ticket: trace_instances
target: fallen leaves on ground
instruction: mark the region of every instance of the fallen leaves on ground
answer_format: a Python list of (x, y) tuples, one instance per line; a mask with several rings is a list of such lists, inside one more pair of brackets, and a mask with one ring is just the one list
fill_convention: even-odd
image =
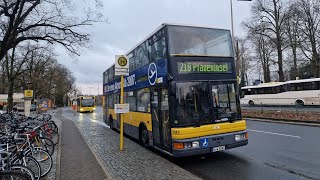
[(242, 110), (242, 113), (243, 117), (258, 118), (276, 119), (283, 120), (302, 121), (319, 122), (320, 124), (320, 112), (304, 112), (284, 111), (269, 111), (247, 110)]

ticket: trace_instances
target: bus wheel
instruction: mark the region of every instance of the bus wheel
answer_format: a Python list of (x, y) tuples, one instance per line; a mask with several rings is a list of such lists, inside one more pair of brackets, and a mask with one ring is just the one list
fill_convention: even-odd
[(254, 102), (251, 100), (250, 99), (249, 104), (250, 106), (254, 106)]
[(297, 100), (296, 103), (296, 105), (300, 106), (304, 106), (304, 102), (301, 100)]
[(141, 144), (145, 147), (148, 147), (149, 141), (148, 132), (146, 128), (144, 127), (146, 126), (141, 125), (139, 129), (140, 129), (140, 140)]

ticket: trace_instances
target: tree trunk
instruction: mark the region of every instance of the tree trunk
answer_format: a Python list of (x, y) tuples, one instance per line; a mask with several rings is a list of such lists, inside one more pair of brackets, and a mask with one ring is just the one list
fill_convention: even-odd
[(12, 111), (13, 107), (13, 96), (14, 84), (12, 80), (9, 80), (8, 96), (8, 100), (7, 111), (10, 112)]
[(318, 53), (317, 50), (316, 46), (316, 42), (315, 41), (310, 43), (312, 43), (312, 53), (311, 68), (313, 76), (314, 77), (319, 77), (320, 73), (319, 62), (320, 58)]
[(293, 68), (292, 77), (295, 79), (298, 75), (297, 59), (297, 57), (296, 48), (293, 44), (291, 47), (292, 47), (293, 61)]

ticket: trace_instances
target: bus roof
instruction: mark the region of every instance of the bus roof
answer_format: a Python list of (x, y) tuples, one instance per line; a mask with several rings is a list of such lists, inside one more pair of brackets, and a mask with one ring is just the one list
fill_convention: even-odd
[(316, 81), (320, 81), (320, 78), (312, 78), (308, 79), (294, 80), (286, 81), (287, 84), (295, 83), (310, 82)]
[(285, 84), (284, 82), (271, 82), (267, 83), (262, 83), (257, 85), (249, 86), (242, 87), (241, 89), (247, 89), (256, 88), (271, 87), (279, 86)]
[(320, 78), (312, 78), (308, 79), (294, 80), (287, 81), (285, 82), (276, 82), (262, 83), (257, 85), (251, 86), (247, 86), (240, 88), (243, 89), (260, 88), (267, 87), (274, 87), (286, 84), (301, 83), (305, 82), (309, 82), (320, 81)]
[[(228, 29), (218, 28), (202, 26), (189, 25), (185, 24), (180, 24), (168, 23), (164, 23), (162, 24), (151, 33), (144, 39), (137, 44), (137, 45), (132, 48), (126, 53), (125, 54), (125, 55), (129, 55), (129, 53), (130, 53), (139, 46), (153, 35), (158, 31), (165, 26), (176, 26), (187, 27), (204, 28), (213, 29), (222, 30), (231, 31)], [(114, 65), (114, 63), (112, 63), (107, 69), (107, 70), (102, 73), (104, 73)]]

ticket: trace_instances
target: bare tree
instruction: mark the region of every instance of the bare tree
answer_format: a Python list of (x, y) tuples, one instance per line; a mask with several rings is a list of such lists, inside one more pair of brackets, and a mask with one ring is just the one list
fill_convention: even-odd
[(13, 106), (13, 99), (14, 87), (16, 79), (23, 73), (24, 69), (25, 62), (26, 62), (32, 53), (35, 49), (30, 46), (23, 47), (19, 46), (16, 46), (7, 53), (4, 60), (4, 67), (6, 75), (8, 88), (8, 111), (11, 111)]
[(246, 40), (241, 38), (235, 37), (235, 48), (236, 64), (236, 68), (237, 76), (239, 76), (241, 78), (240, 87), (245, 86), (247, 80), (245, 80), (246, 76), (247, 76), (247, 72), (250, 67), (250, 54), (249, 49), (248, 49)]
[(285, 31), (287, 38), (286, 37), (288, 46), (289, 44), (290, 50), (292, 52), (288, 52), (291, 54), (289, 62), (291, 64), (292, 61), (292, 66), (290, 74), (291, 79), (292, 79), (299, 76), (298, 67), (298, 53), (300, 45), (302, 38), (301, 34), (299, 16), (301, 15), (298, 10), (298, 6), (299, 4), (297, 2), (293, 1), (289, 8), (287, 13), (288, 17), (283, 25), (285, 27)]
[[(277, 53), (277, 61), (278, 67), (279, 81), (284, 81), (283, 62), (283, 51), (286, 47), (284, 43), (285, 30), (283, 25), (287, 17), (286, 11), (285, 0), (257, 0), (252, 7), (252, 18), (251, 22), (245, 24), (247, 27), (252, 30), (255, 34), (259, 34), (264, 36), (268, 38), (270, 42), (274, 43)], [(261, 24), (258, 26), (255, 24)]]
[(309, 0), (298, 0), (298, 4), (299, 16), (301, 24), (299, 27), (302, 32), (302, 36), (304, 37), (303, 41), (301, 41), (301, 47), (305, 55), (310, 61), (311, 65), (311, 69), (313, 77), (320, 77), (320, 1), (318, 0), (314, 0), (310, 2)]
[[(9, 50), (24, 42), (31, 41), (37, 42), (42, 41), (50, 43), (57, 43), (63, 46), (72, 54), (79, 54), (79, 47), (85, 47), (89, 39), (89, 34), (84, 32), (83, 27), (91, 25), (94, 22), (102, 20), (102, 15), (89, 9), (83, 11), (84, 17), (79, 17), (80, 14), (75, 15), (69, 12), (73, 9), (68, 7), (72, 7), (72, 3), (78, 3), (70, 0), (61, 1), (51, 0), (2, 0), (0, 3), (0, 61), (5, 57)], [(101, 6), (100, 2), (96, 0), (96, 5)]]

